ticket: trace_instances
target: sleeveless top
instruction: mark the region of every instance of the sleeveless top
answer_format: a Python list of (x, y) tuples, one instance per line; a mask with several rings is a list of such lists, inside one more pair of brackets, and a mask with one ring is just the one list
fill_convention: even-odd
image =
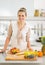
[[(22, 30), (21, 30), (19, 34), (17, 22), (11, 22), (12, 26), (12, 32), (13, 30), (12, 34), (11, 39), (9, 43), (11, 44), (11, 48), (15, 47), (21, 50), (21, 51), (26, 49), (27, 48), (26, 35), (30, 27), (27, 21), (26, 24)], [(20, 40), (21, 41), (17, 41), (19, 35), (20, 36), (21, 35), (22, 36)], [(17, 34), (18, 34), (18, 35), (17, 36)]]

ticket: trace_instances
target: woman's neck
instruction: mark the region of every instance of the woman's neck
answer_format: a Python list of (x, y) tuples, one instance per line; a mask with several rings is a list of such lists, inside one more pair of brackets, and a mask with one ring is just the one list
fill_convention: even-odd
[(24, 25), (25, 23), (25, 21), (18, 21), (18, 22), (20, 25)]
[(18, 26), (19, 30), (22, 30), (26, 23), (24, 22), (22, 22), (18, 21), (17, 24), (18, 22)]

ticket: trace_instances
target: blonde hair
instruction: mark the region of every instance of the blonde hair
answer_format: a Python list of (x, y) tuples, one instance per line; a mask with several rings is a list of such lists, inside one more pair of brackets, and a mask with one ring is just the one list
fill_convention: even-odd
[(18, 13), (21, 12), (25, 12), (25, 16), (27, 16), (27, 13), (26, 8), (23, 7), (19, 9), (18, 12)]

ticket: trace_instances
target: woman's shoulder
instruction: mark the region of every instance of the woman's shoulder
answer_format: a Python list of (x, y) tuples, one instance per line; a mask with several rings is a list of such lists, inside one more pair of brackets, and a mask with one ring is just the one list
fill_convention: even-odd
[(13, 28), (11, 29), (17, 28), (17, 22), (15, 21), (11, 21), (9, 25), (9, 28)]

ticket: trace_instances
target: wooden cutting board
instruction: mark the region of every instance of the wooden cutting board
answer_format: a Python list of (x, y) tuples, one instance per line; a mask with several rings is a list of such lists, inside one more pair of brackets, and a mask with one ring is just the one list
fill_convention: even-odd
[(6, 58), (4, 59), (7, 60), (16, 60), (14, 61), (18, 60), (22, 61), (20, 60), (30, 61), (28, 60), (33, 61), (37, 60), (37, 58), (35, 57), (31, 59), (26, 59), (25, 60), (24, 55), (17, 55), (7, 54)]

